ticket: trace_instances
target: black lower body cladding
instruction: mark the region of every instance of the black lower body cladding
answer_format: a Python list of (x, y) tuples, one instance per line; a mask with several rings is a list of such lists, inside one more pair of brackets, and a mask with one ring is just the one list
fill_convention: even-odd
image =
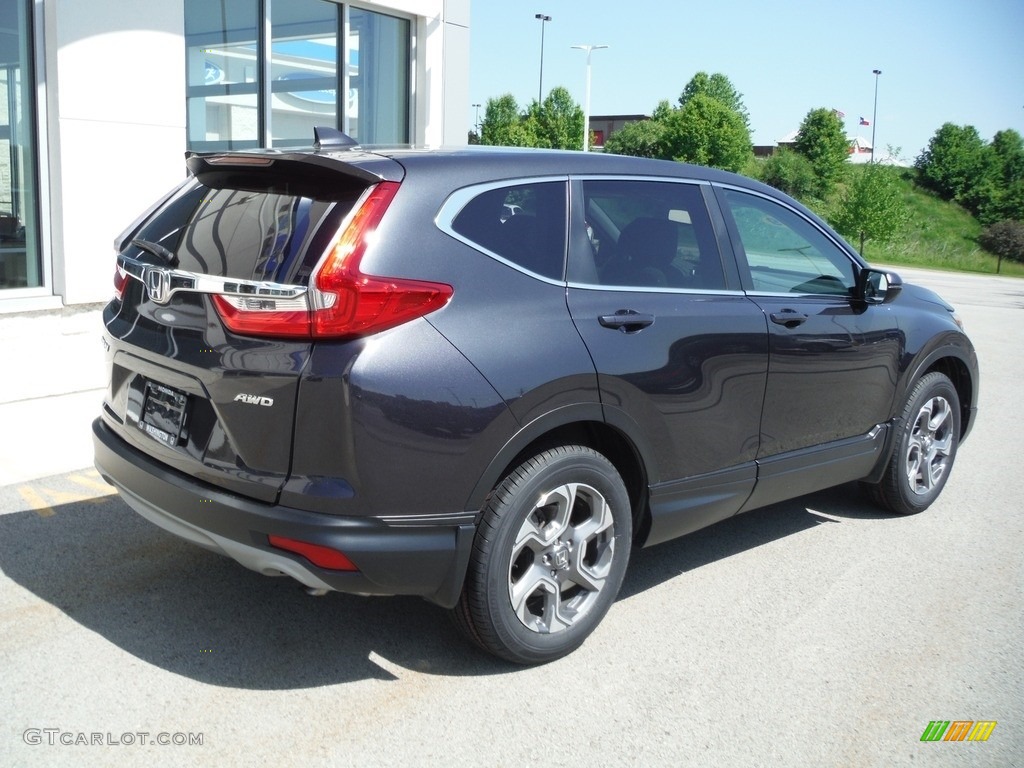
[[(426, 518), (363, 518), (329, 515), (259, 502), (208, 485), (153, 461), (118, 437), (100, 418), (93, 423), (95, 459), (99, 474), (118, 488), (122, 497), (136, 512), (163, 528), (191, 542), (226, 555), (253, 569), (269, 575), (289, 575), (310, 588), (361, 594), (416, 594), (444, 607), (453, 607), (459, 598), (475, 529), (473, 512)], [(271, 546), (268, 537), (273, 535), (305, 542), (342, 552), (359, 570), (354, 572), (320, 568), (303, 557)]]

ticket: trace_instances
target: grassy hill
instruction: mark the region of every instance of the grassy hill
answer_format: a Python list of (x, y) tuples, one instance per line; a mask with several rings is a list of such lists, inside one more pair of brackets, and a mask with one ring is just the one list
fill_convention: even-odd
[[(914, 183), (914, 169), (892, 169), (898, 177), (903, 199), (912, 215), (906, 230), (901, 236), (889, 243), (866, 242), (864, 255), (870, 262), (985, 273), (996, 273), (998, 258), (978, 246), (977, 238), (982, 229), (980, 223), (965, 210), (958, 205), (944, 201)], [(1024, 264), (1003, 259), (999, 274), (1024, 277)], [(864, 166), (851, 167), (851, 173), (861, 172)]]

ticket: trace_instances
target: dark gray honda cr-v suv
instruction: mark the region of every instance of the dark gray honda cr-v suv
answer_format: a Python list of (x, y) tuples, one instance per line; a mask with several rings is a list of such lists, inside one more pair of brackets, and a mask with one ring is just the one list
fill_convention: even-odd
[(689, 165), (580, 152), (363, 150), (326, 131), (315, 149), (189, 155), (189, 178), (118, 238), (114, 297), (104, 312), (110, 380), (101, 416), (94, 424), (97, 467), (135, 510), (161, 527), (266, 574), (289, 575), (316, 593), (416, 594), (450, 610), (466, 635), (488, 651), (524, 664), (552, 660), (577, 648), (605, 615), (618, 592), (633, 545), (654, 545), (745, 511), (841, 483), (860, 480), (872, 498), (896, 514), (920, 512), (935, 500), (973, 423), (978, 391), (977, 356), (949, 306), (936, 295), (869, 266), (816, 216), (785, 195), (743, 177)]

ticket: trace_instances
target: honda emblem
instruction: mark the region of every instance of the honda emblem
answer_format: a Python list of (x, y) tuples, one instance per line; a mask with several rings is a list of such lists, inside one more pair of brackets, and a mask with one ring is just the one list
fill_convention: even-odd
[(154, 267), (147, 267), (145, 275), (145, 282), (147, 290), (151, 300), (160, 304), (164, 303), (169, 299), (170, 287), (170, 275), (169, 271)]

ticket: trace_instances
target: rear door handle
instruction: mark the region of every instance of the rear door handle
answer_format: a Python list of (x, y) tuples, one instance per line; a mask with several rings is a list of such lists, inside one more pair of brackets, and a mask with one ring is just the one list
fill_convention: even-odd
[(624, 333), (635, 333), (653, 324), (656, 318), (652, 315), (639, 313), (633, 310), (622, 309), (613, 314), (599, 316), (599, 323), (604, 327), (619, 330)]
[(774, 312), (769, 315), (772, 322), (790, 328), (795, 328), (802, 324), (808, 319), (808, 315), (792, 310), (784, 310), (780, 312)]

